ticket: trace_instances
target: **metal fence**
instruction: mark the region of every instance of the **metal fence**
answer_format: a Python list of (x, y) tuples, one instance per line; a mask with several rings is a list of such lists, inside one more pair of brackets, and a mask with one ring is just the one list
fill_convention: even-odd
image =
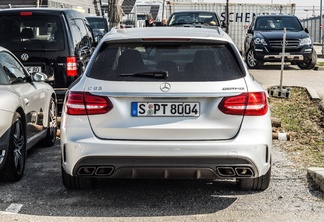
[[(301, 20), (301, 22), (304, 28), (306, 28), (309, 30), (309, 34), (311, 38), (311, 40), (315, 43), (321, 43), (322, 41), (321, 42), (322, 37), (320, 31), (320, 16), (316, 16), (318, 17), (313, 17)], [(324, 21), (323, 17), (322, 16), (322, 21)]]

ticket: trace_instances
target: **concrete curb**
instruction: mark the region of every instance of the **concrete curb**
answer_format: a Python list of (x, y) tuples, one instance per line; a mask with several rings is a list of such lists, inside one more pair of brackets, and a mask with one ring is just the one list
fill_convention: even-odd
[(324, 191), (324, 168), (316, 167), (311, 167), (307, 169), (307, 173), (309, 174), (319, 187), (320, 190)]

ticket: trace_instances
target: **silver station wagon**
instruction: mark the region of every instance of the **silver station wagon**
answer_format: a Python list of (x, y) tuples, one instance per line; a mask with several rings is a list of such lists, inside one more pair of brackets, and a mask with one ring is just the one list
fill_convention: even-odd
[(202, 179), (206, 180), (225, 179), (236, 180), (239, 189), (248, 190), (264, 190), (269, 186), (271, 171), (271, 157), (272, 135), (270, 112), (266, 93), (264, 89), (248, 72), (238, 50), (229, 36), (219, 28), (213, 29), (178, 27), (153, 27), (147, 28), (115, 29), (109, 32), (98, 45), (82, 77), (70, 87), (66, 95), (62, 114), (61, 131), (62, 175), (64, 186), (69, 189), (92, 188), (98, 178), (153, 179)]

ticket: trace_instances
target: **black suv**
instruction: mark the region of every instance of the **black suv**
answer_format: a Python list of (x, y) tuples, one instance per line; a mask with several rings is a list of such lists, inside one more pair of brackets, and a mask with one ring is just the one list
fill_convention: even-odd
[(55, 9), (33, 8), (22, 8), (18, 9), (8, 9), (0, 11), (0, 45), (8, 49), (13, 52), (30, 72), (42, 72), (47, 74), (48, 78), (48, 82), (55, 89), (58, 99), (59, 113), (61, 110), (61, 106), (63, 102), (66, 90), (75, 79), (80, 76), (89, 60), (95, 46), (93, 34), (88, 22), (80, 12), (70, 9)]
[(284, 58), (285, 62), (291, 62), (291, 64), (296, 65), (301, 69), (313, 69), (316, 64), (317, 58), (316, 50), (315, 52), (312, 42), (308, 34), (307, 28), (303, 28), (298, 18), (292, 15), (258, 15), (253, 20), (247, 32), (245, 40), (245, 53), (246, 63), (249, 68), (256, 68), (265, 62), (280, 62), (282, 58), (282, 51), (284, 27), (286, 28), (285, 54)]

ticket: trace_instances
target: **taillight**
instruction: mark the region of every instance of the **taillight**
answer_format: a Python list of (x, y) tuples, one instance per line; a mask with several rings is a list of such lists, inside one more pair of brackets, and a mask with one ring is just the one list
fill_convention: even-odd
[(67, 76), (74, 77), (72, 76), (77, 76), (77, 66), (76, 57), (74, 56), (70, 57), (67, 57), (66, 61), (67, 67)]
[(265, 93), (266, 92), (251, 92), (249, 93), (243, 93), (239, 95), (231, 97), (224, 97), (218, 106), (219, 110), (226, 114), (235, 115), (261, 116), (267, 113), (268, 109), (267, 97)]
[(111, 101), (106, 97), (103, 96), (93, 95), (87, 92), (68, 92), (66, 100), (65, 109), (66, 113), (70, 115), (91, 115), (108, 113), (109, 111), (113, 109), (113, 105)]

